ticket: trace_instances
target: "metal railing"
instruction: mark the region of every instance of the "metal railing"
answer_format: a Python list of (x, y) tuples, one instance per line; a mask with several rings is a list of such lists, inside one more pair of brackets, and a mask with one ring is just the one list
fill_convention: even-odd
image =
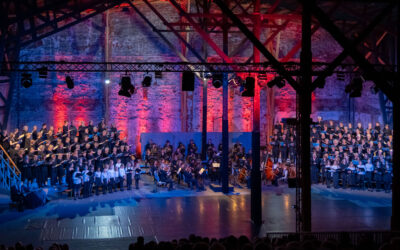
[(365, 241), (372, 242), (377, 246), (379, 246), (386, 242), (389, 242), (391, 238), (396, 237), (400, 237), (400, 232), (384, 231), (359, 231), (357, 232), (310, 232), (294, 233), (285, 232), (267, 233), (266, 237), (270, 239), (286, 239), (290, 241), (301, 241), (310, 239), (314, 239), (318, 240), (322, 242), (328, 240), (334, 240), (338, 242), (351, 243), (354, 247)]
[(20, 171), (11, 158), (1, 145), (0, 146), (0, 189), (6, 190), (9, 191), (14, 183), (20, 183), (21, 181), (21, 173)]

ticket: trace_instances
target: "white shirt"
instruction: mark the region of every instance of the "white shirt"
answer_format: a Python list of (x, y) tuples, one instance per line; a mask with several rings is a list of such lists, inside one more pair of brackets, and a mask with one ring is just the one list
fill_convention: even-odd
[(108, 170), (109, 178), (115, 178), (116, 176), (116, 174), (114, 170), (113, 169), (109, 169), (111, 170)]
[(81, 177), (77, 177), (78, 172), (79, 174), (81, 173), (79, 170), (74, 172), (72, 177), (73, 179), (73, 183), (76, 184), (81, 184), (82, 182), (82, 181)]
[(102, 173), (100, 171), (96, 171), (94, 174), (94, 177), (97, 178), (101, 178)]
[(126, 173), (124, 168), (120, 168), (119, 171), (119, 177), (125, 178), (125, 175)]
[(337, 165), (332, 165), (331, 168), (332, 171), (335, 171), (339, 169), (340, 167)]
[(374, 167), (373, 164), (369, 163), (368, 162), (365, 166), (366, 171), (369, 172), (373, 172), (374, 171)]
[(105, 179), (108, 183), (109, 177), (108, 172), (106, 171), (104, 172), (102, 172), (101, 175), (101, 181), (103, 182)]
[(82, 172), (83, 176), (83, 182), (89, 182), (90, 176), (88, 174), (89, 170), (85, 170)]

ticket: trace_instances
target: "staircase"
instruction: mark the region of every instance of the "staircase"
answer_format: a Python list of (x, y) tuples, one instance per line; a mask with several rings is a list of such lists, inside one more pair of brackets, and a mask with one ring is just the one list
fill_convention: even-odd
[(20, 183), (21, 181), (21, 173), (20, 171), (7, 153), (1, 145), (0, 146), (0, 190), (10, 191), (11, 187), (14, 183)]

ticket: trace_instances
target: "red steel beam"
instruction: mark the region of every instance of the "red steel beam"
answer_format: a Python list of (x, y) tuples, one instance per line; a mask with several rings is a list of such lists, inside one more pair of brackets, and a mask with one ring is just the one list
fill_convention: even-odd
[[(301, 15), (295, 14), (260, 14), (261, 21), (267, 19), (275, 20), (276, 19), (284, 19), (297, 20), (301, 20)], [(224, 15), (221, 13), (186, 13), (187, 15), (191, 17), (210, 18), (222, 18)], [(254, 14), (245, 14), (241, 13), (243, 14), (235, 14), (239, 17), (241, 18), (245, 18), (254, 19), (252, 18), (258, 15)]]
[[(287, 62), (288, 61), (295, 56), (297, 52), (301, 49), (302, 45), (302, 39), (300, 39), (295, 45), (287, 54), (287, 55), (279, 61), (283, 62)], [(312, 35), (319, 29), (320, 25), (321, 24), (315, 24), (311, 29), (311, 35)], [(339, 3), (337, 3), (332, 9), (328, 11), (327, 15), (330, 16), (332, 15), (335, 10), (339, 7)]]
[(196, 23), (188, 13), (182, 9), (180, 5), (174, 0), (169, 0), (169, 1), (178, 11), (181, 15), (187, 19), (187, 20), (199, 34), (212, 49), (227, 63), (233, 63), (232, 59), (227, 56), (211, 38), (208, 33), (203, 30), (200, 26), (200, 25)]

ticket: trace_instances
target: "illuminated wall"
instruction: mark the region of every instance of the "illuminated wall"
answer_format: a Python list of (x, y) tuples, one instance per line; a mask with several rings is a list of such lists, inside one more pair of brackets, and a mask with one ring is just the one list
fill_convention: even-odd
[[(144, 132), (182, 132), (181, 85), (179, 73), (163, 73), (162, 79), (154, 79), (154, 72), (149, 72), (153, 78), (152, 87), (147, 89), (141, 88), (141, 82), (145, 73), (135, 73), (130, 75), (134, 84), (137, 88), (137, 93), (130, 99), (118, 95), (121, 73), (71, 73), (76, 87), (72, 90), (67, 89), (65, 82), (65, 73), (49, 73), (48, 79), (38, 79), (35, 73), (33, 86), (28, 89), (19, 87), (14, 94), (10, 120), (10, 128), (25, 124), (38, 125), (44, 122), (59, 127), (64, 120), (92, 120), (97, 124), (105, 115), (105, 78), (110, 79), (109, 94), (110, 122), (116, 124), (131, 145), (140, 146), (140, 134)], [(105, 14), (99, 15), (80, 24), (29, 46), (21, 51), (21, 60), (31, 61), (38, 60), (90, 61), (139, 62), (181, 61), (151, 29), (131, 10), (127, 12), (118, 7), (109, 11), (109, 39), (105, 42)], [(327, 119), (346, 120), (349, 116), (348, 99), (343, 90), (350, 79), (339, 81), (335, 76), (327, 78), (326, 89), (322, 90), (318, 89), (313, 96), (313, 118), (320, 115)], [(275, 91), (275, 109), (267, 112), (267, 89), (261, 88), (261, 115), (262, 143), (265, 143), (266, 112), (274, 113), (275, 122), (287, 117), (295, 117), (296, 95), (289, 85)], [(233, 132), (248, 132), (252, 130), (252, 113), (253, 107), (251, 99), (241, 97), (239, 88), (229, 88), (229, 129)], [(202, 83), (197, 80), (195, 91), (187, 94), (187, 122), (184, 126), (188, 132), (201, 131), (202, 117)], [(217, 89), (208, 83), (207, 130), (211, 132), (220, 132), (222, 125), (222, 88)], [(378, 99), (366, 87), (364, 96), (355, 101), (355, 121), (381, 121)], [(329, 61), (342, 50), (324, 31), (318, 31), (313, 36), (313, 60), (318, 61)], [(291, 24), (272, 45), (279, 48), (279, 57), (283, 58), (292, 48), (300, 36), (300, 24)], [(168, 2), (156, 2), (155, 5), (169, 21), (177, 21), (179, 17)], [(138, 8), (142, 10), (155, 26), (162, 27), (162, 23), (143, 4), (138, 3)], [(243, 62), (252, 54), (252, 45), (238, 52), (235, 60)], [(237, 33), (229, 35), (231, 51), (242, 41), (243, 35)], [(201, 51), (202, 39), (195, 33), (190, 33), (189, 37), (193, 47)], [(164, 33), (173, 44), (180, 45), (177, 39), (172, 33)], [(208, 47), (209, 56), (208, 60), (213, 61), (219, 57)], [(221, 34), (212, 34), (220, 47)], [(197, 61), (189, 51), (187, 56), (190, 60)], [(109, 58), (105, 56), (106, 45), (109, 50)], [(241, 78), (246, 78), (247, 74), (242, 74)], [(300, 58), (297, 52), (295, 60)]]

